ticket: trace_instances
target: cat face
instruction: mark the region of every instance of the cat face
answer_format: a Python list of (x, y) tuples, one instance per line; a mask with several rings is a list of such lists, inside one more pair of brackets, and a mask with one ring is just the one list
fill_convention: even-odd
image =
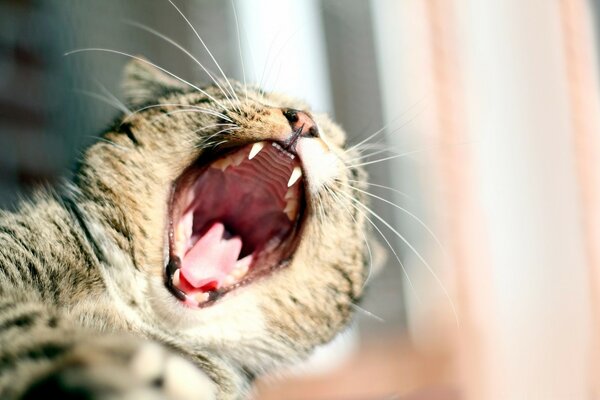
[(80, 174), (89, 182), (87, 191), (109, 192), (109, 210), (102, 210), (113, 238), (136, 271), (136, 282), (129, 282), (122, 292), (143, 299), (143, 306), (135, 310), (142, 319), (158, 324), (170, 342), (193, 353), (193, 349), (211, 350), (255, 372), (303, 356), (317, 345), (328, 341), (348, 323), (354, 303), (360, 298), (368, 271), (363, 214), (355, 202), (367, 202), (349, 188), (365, 181), (365, 171), (348, 166), (358, 155), (344, 149), (345, 133), (326, 116), (313, 113), (305, 104), (287, 97), (227, 83), (200, 88), (186, 86), (138, 60), (126, 68), (125, 89), (133, 114), (126, 116), (87, 153)]

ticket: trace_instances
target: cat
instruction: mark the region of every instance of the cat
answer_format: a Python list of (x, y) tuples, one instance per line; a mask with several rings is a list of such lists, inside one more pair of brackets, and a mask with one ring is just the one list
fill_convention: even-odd
[(127, 106), (134, 112), (122, 115), (82, 157), (71, 182), (59, 190), (41, 190), (13, 212), (0, 211), (0, 398), (197, 399), (245, 399), (256, 376), (305, 359), (315, 347), (328, 342), (348, 326), (369, 274), (370, 257), (365, 239), (367, 228), (363, 211), (366, 172), (350, 162), (358, 158), (356, 148), (346, 146), (345, 132), (325, 115), (313, 113), (306, 104), (282, 94), (270, 93), (232, 81), (200, 87), (184, 82), (144, 59), (136, 58), (125, 67), (123, 85)]

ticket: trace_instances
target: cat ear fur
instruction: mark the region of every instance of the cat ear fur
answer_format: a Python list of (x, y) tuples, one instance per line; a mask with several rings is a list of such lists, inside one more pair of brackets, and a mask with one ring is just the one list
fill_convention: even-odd
[(170, 92), (183, 90), (186, 86), (181, 82), (177, 80), (158, 68), (142, 57), (130, 61), (125, 67), (121, 87), (128, 105), (135, 107), (155, 101), (159, 97), (163, 96)]

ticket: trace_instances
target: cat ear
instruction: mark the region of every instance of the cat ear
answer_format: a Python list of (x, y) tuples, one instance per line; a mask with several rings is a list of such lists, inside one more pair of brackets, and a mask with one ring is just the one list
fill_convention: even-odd
[(128, 106), (137, 106), (151, 102), (168, 93), (174, 91), (180, 91), (185, 89), (185, 85), (153, 65), (148, 61), (141, 57), (135, 59), (128, 63), (125, 68), (121, 86)]

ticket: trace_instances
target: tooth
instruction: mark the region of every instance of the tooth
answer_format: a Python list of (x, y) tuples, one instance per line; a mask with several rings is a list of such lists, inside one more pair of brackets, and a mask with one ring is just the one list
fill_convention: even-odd
[(176, 229), (175, 232), (175, 241), (176, 245), (179, 245), (181, 241), (185, 238), (185, 229), (183, 225), (184, 224), (179, 224)]
[(290, 199), (295, 198), (296, 194), (295, 195), (295, 190), (291, 189), (288, 189), (284, 197), (284, 198), (286, 201)]
[(233, 275), (229, 275), (224, 279), (223, 284), (223, 286), (230, 286), (236, 283), (236, 279)]
[(294, 220), (297, 214), (298, 206), (298, 201), (295, 199), (290, 199), (286, 204), (286, 206), (283, 211), (287, 216), (290, 221)]
[(245, 276), (248, 271), (248, 267), (246, 264), (245, 266), (239, 267), (232, 271), (231, 275), (236, 281), (239, 280)]
[(233, 165), (235, 166), (239, 166), (246, 158), (242, 152), (239, 152), (229, 157), (233, 159)]
[(245, 276), (249, 269), (250, 265), (252, 262), (253, 258), (252, 254), (251, 254), (237, 261), (236, 264), (235, 269), (228, 275), (233, 277), (237, 283), (237, 281), (238, 281)]
[(203, 303), (209, 299), (209, 294), (204, 292), (200, 292), (194, 296), (195, 299), (198, 303), (199, 304)]
[(211, 165), (212, 168), (221, 169), (219, 170), (225, 171), (227, 167), (228, 167), (233, 164), (234, 160), (230, 157), (225, 157), (214, 162)]
[(180, 271), (178, 268), (174, 273), (172, 281), (174, 286), (178, 288), (180, 287)]
[(265, 145), (265, 143), (263, 142), (258, 142), (254, 143), (248, 156), (248, 160), (250, 160), (256, 156), (262, 149)]
[(302, 171), (300, 167), (299, 166), (295, 166), (293, 171), (288, 182), (287, 186), (290, 187), (302, 176)]

